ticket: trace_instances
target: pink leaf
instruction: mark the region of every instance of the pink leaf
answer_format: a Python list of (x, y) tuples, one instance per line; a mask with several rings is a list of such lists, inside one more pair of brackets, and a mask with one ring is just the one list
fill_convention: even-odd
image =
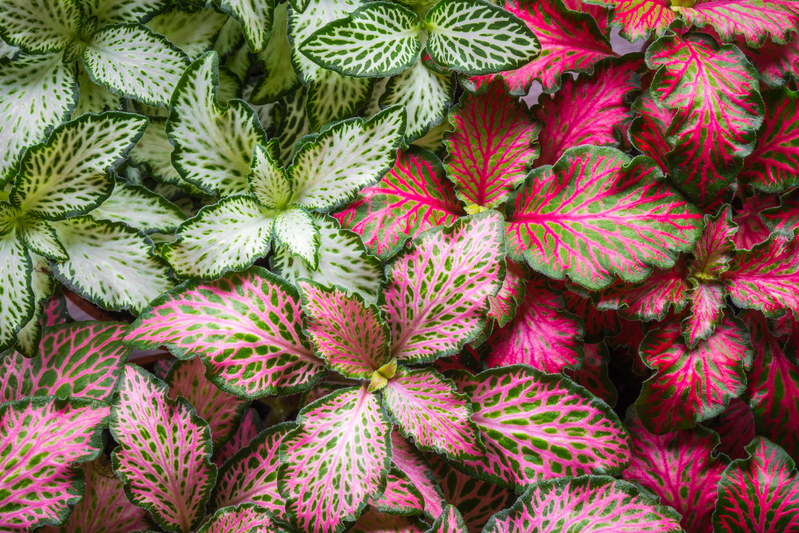
[(566, 370), (565, 374), (579, 385), (585, 388), (612, 407), (616, 405), (618, 394), (616, 387), (609, 377), (608, 372), (609, 356), (605, 342), (584, 345), (584, 361), (579, 370)]
[(705, 216), (705, 228), (700, 238), (695, 244), (693, 251), (694, 260), (690, 264), (690, 275), (701, 281), (707, 281), (718, 280), (723, 272), (727, 270), (735, 247), (733, 242), (736, 232), (736, 226), (731, 223), (730, 208), (725, 206), (716, 217)]
[(517, 308), (524, 299), (527, 282), (530, 280), (530, 271), (526, 264), (522, 263), (518, 263), (510, 260), (506, 260), (506, 273), (502, 286), (496, 296), (489, 297), (489, 310), (488, 317), (495, 320), (500, 327), (504, 326), (515, 316)]
[(229, 507), (218, 511), (206, 521), (196, 533), (228, 533), (239, 532), (262, 533), (281, 533), (284, 531), (275, 525), (271, 517), (266, 512), (251, 504)]
[(404, 516), (383, 513), (373, 508), (371, 508), (360, 517), (348, 533), (424, 533), (425, 528), (420, 525), (416, 522)]
[(689, 297), (691, 304), (690, 312), (682, 323), (682, 333), (688, 348), (694, 348), (702, 340), (708, 339), (713, 333), (716, 328), (722, 321), (726, 307), (724, 286), (721, 282), (698, 283), (690, 290)]
[(44, 327), (57, 325), (73, 321), (72, 317), (69, 315), (66, 302), (66, 298), (60, 289), (56, 289), (55, 293), (43, 304), (43, 309), (41, 323)]
[(250, 408), (245, 411), (235, 432), (230, 439), (214, 454), (213, 461), (219, 470), (235, 453), (249, 444), (264, 428), (262, 423), (256, 410)]
[(741, 46), (742, 51), (757, 69), (761, 81), (770, 87), (779, 87), (784, 86), (791, 80), (799, 80), (799, 36), (792, 34), (789, 42), (785, 46), (773, 43), (768, 39), (762, 47), (756, 48)]
[(761, 46), (769, 35), (774, 42), (784, 44), (789, 37), (791, 31), (799, 27), (799, 17), (789, 9), (784, 8), (781, 1), (757, 0), (699, 0), (691, 7), (680, 7), (676, 9), (688, 23), (700, 28), (708, 25), (717, 31), (723, 41), (734, 41), (737, 35), (743, 36), (749, 45), (755, 47)]
[(442, 513), (436, 520), (427, 532), (428, 533), (468, 533), (468, 528), (463, 517), (456, 507), (448, 504)]
[(733, 238), (736, 248), (740, 250), (750, 250), (757, 244), (765, 242), (769, 237), (770, 233), (768, 228), (759, 214), (767, 209), (778, 205), (778, 199), (776, 195), (766, 195), (756, 194), (745, 200), (743, 205), (733, 218), (733, 222), (739, 227)]
[(746, 457), (745, 447), (755, 438), (755, 424), (753, 414), (746, 402), (738, 398), (731, 400), (728, 407), (720, 416), (706, 426), (717, 432), (721, 439), (717, 450), (725, 454), (732, 459), (741, 459)]
[(761, 219), (765, 224), (770, 232), (777, 231), (782, 233), (791, 234), (797, 229), (799, 229), (799, 189), (794, 189), (780, 197), (780, 204), (776, 207), (770, 207), (759, 212)]
[(618, 334), (620, 330), (619, 320), (616, 312), (611, 310), (599, 310), (591, 299), (569, 289), (567, 284), (567, 290), (563, 291), (567, 311), (577, 316), (583, 320), (585, 328), (585, 342), (590, 343), (596, 343), (608, 336), (612, 337)]
[(670, 0), (588, 0), (592, 3), (608, 6), (612, 11), (611, 26), (620, 27), (620, 34), (631, 42), (643, 39), (648, 39), (651, 33), (658, 37), (664, 34), (676, 17), (672, 9)]
[(564, 6), (571, 11), (588, 14), (594, 19), (603, 35), (608, 36), (610, 33), (609, 20), (609, 10), (603, 7), (595, 5), (591, 5), (582, 0), (563, 0)]
[(671, 150), (667, 138), (667, 131), (675, 115), (674, 111), (659, 107), (654, 100), (648, 88), (633, 103), (632, 108), (637, 114), (630, 125), (629, 137), (633, 145), (645, 155), (655, 160), (664, 174), (668, 174), (668, 168), (665, 159), (665, 154)]
[(393, 466), (387, 477), (387, 481), (385, 490), (379, 498), (373, 498), (369, 504), (379, 512), (407, 516), (418, 515), (423, 513), (424, 509), (424, 500), (419, 491), (402, 471)]
[(409, 480), (419, 492), (424, 502), (424, 512), (430, 519), (435, 519), (442, 513), (446, 500), (428, 462), (415, 446), (410, 443), (395, 431), (392, 435), (392, 462)]
[(601, 292), (597, 304), (598, 309), (604, 309), (617, 310), (620, 316), (626, 319), (642, 321), (663, 320), (671, 309), (676, 313), (681, 312), (688, 303), (688, 294), (690, 290), (690, 284), (687, 279), (688, 272), (681, 258), (674, 267), (665, 271), (657, 269), (650, 276), (640, 283), (632, 284), (618, 280)]

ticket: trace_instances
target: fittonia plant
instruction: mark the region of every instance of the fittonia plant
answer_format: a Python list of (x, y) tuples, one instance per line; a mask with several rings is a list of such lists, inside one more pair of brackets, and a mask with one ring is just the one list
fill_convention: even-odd
[(8, 0), (0, 3), (0, 531), (78, 533), (561, 533), (574, 532), (799, 533), (799, 250), (799, 5), (793, 0), (499, 0), (379, 1), (337, 0)]

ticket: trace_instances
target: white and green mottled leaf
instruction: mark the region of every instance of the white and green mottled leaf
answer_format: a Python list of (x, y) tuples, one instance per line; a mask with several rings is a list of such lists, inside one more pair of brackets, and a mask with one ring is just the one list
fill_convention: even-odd
[(219, 34), (214, 44), (214, 49), (218, 54), (223, 59), (232, 55), (241, 48), (244, 38), (240, 25), (236, 19), (232, 17), (228, 17)]
[(301, 88), (296, 91), (284, 97), (278, 101), (276, 110), (278, 114), (275, 130), (275, 136), (278, 140), (278, 145), (281, 159), (286, 167), (291, 161), (296, 142), (311, 131), (306, 113), (306, 98), (307, 92), (305, 88)]
[(75, 65), (63, 63), (60, 54), (21, 57), (13, 61), (6, 59), (0, 60), (0, 87), (4, 87), (0, 94), (0, 185), (5, 185), (14, 175), (25, 149), (45, 139), (46, 134), (53, 128), (69, 117), (78, 99), (78, 85), (75, 78)]
[(90, 216), (96, 220), (105, 220), (115, 222), (120, 222), (145, 233), (172, 233), (186, 218), (185, 214), (174, 204), (170, 202), (162, 196), (151, 191), (142, 186), (130, 185), (122, 181), (117, 181), (111, 194), (102, 204), (91, 212)]
[(5, 42), (19, 47), (26, 52), (39, 54), (50, 52), (57, 52), (65, 48), (73, 38), (81, 23), (81, 6), (77, 0), (5, 0), (0, 6), (0, 36)]
[(14, 348), (26, 357), (35, 357), (38, 352), (43, 329), (43, 319), (46, 303), (53, 294), (57, 286), (57, 281), (53, 278), (49, 259), (29, 251), (32, 262), (31, 284), (34, 300), (34, 313), (31, 318), (17, 334), (17, 340)]
[(144, 133), (131, 150), (129, 154), (129, 161), (134, 165), (143, 167), (155, 180), (165, 184), (179, 185), (183, 179), (172, 164), (172, 158), (173, 147), (170, 143), (166, 133), (166, 119), (161, 117), (151, 117)]
[(262, 104), (274, 102), (299, 88), (300, 82), (291, 63), (292, 46), (288, 38), (288, 25), (287, 14), (288, 4), (282, 3), (275, 7), (273, 29), (268, 43), (263, 51), (257, 54), (256, 58), (261, 64), (265, 73), (256, 83), (251, 98), (252, 103)]
[(442, 66), (452, 68), (464, 74), (473, 75), (480, 75), (518, 69), (531, 61), (540, 53), (541, 47), (537, 38), (523, 21), (501, 8), (482, 0), (446, 0), (438, 3), (426, 14), (425, 23), (429, 33), (427, 50), (433, 60)]
[(52, 223), (60, 241), (64, 246), (70, 259), (52, 266), (57, 279), (82, 296), (106, 309), (113, 310), (129, 309), (137, 313), (144, 309), (152, 299), (174, 286), (174, 281), (168, 274), (168, 266), (158, 257), (154, 255), (152, 242), (142, 233), (119, 223), (94, 220), (86, 215)]
[(255, 146), (248, 180), (250, 189), (261, 205), (269, 209), (281, 210), (285, 208), (291, 200), (292, 192), (292, 185), (284, 168), (276, 161), (271, 152), (279, 150), (272, 140), (268, 149), (260, 145)]
[(151, 30), (165, 37), (173, 44), (187, 55), (190, 61), (194, 60), (207, 50), (211, 49), (228, 17), (211, 9), (184, 9), (174, 4), (170, 9), (157, 15), (145, 24)]
[(173, 164), (186, 181), (211, 194), (221, 197), (249, 193), (247, 177), (250, 171), (253, 148), (256, 144), (266, 145), (267, 140), (256, 113), (242, 100), (231, 100), (226, 107), (220, 106), (216, 101), (219, 84), (218, 56), (212, 52), (200, 57), (186, 70), (172, 97), (170, 117), (166, 129), (168, 136), (175, 149), (172, 155)]
[(114, 92), (122, 96), (135, 99), (149, 105), (166, 107), (169, 103), (171, 95), (187, 65), (186, 56), (164, 37), (139, 24), (123, 24), (103, 27), (94, 33), (83, 55), (83, 63), (92, 81), (105, 85)]
[(302, 207), (292, 207), (281, 212), (276, 216), (274, 226), (274, 235), (276, 244), (283, 246), (293, 255), (302, 258), (311, 270), (316, 270), (318, 266), (320, 239), (320, 233), (311, 214)]
[(8, 227), (7, 219), (16, 215), (10, 206), (0, 204), (0, 314), (3, 318), (0, 322), (0, 353), (15, 344), (17, 332), (34, 316), (35, 299), (31, 285), (32, 265), (31, 258), (27, 250), (12, 228), (4, 230), (4, 226)]
[(154, 14), (163, 10), (170, 2), (170, 0), (82, 0), (86, 18), (96, 17), (100, 26), (131, 22), (143, 22), (149, 20)]
[(107, 111), (121, 110), (123, 103), (121, 97), (107, 89), (105, 86), (99, 85), (93, 82), (84, 68), (79, 63), (77, 80), (79, 87), (79, 96), (77, 104), (72, 113), (72, 120), (86, 113), (93, 113), (97, 114)]
[(355, 10), (346, 17), (327, 24), (300, 43), (295, 43), (306, 57), (326, 69), (333, 70), (344, 75), (362, 77), (380, 77), (398, 74), (417, 61), (421, 50), (421, 44), (418, 37), (420, 30), (420, 22), (415, 13), (400, 5), (386, 2), (370, 2)]
[(223, 65), (233, 73), (242, 81), (246, 80), (252, 67), (252, 57), (248, 46), (242, 45), (235, 53), (225, 59)]
[(306, 111), (311, 131), (319, 131), (326, 123), (351, 117), (367, 102), (373, 89), (374, 80), (367, 78), (358, 78), (345, 76), (331, 70), (320, 70), (308, 88), (306, 102)]
[(68, 259), (67, 253), (62, 244), (59, 242), (54, 230), (47, 221), (30, 214), (24, 214), (18, 221), (17, 229), (19, 232), (19, 237), (23, 244), (32, 252), (37, 254), (54, 260), (61, 261)]
[(21, 51), (18, 47), (11, 45), (7, 43), (0, 38), (0, 59), (16, 59)]
[(14, 187), (9, 197), (10, 202), (26, 212), (52, 220), (84, 213), (99, 205), (113, 191), (113, 181), (106, 173), (123, 161), (128, 152), (143, 133), (148, 119), (134, 114), (109, 112), (100, 115), (84, 115), (55, 129), (46, 142), (27, 151), (22, 159)]
[(163, 250), (163, 256), (172, 266), (179, 276), (213, 279), (228, 271), (246, 269), (257, 259), (266, 255), (270, 248), (276, 212), (262, 207), (253, 197), (243, 196), (230, 196), (211, 206), (204, 207), (197, 216), (183, 223), (177, 232), (178, 240), (165, 246)]
[(263, 51), (266, 47), (269, 40), (273, 24), (275, 4), (274, 0), (213, 0), (219, 7), (239, 22), (248, 47), (254, 54)]

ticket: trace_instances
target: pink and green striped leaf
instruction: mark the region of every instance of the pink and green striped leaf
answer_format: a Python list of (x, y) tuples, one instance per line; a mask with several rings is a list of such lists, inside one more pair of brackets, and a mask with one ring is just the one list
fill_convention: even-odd
[(224, 464), (240, 450), (248, 445), (264, 428), (258, 413), (255, 409), (248, 408), (242, 417), (236, 430), (231, 437), (214, 455), (213, 461), (219, 470)]
[(733, 240), (737, 229), (731, 222), (731, 209), (725, 205), (717, 216), (705, 216), (705, 226), (702, 236), (696, 241), (693, 251), (694, 258), (689, 267), (690, 276), (704, 282), (719, 280), (722, 273), (728, 270), (733, 251), (735, 247)]
[(178, 396), (185, 398), (194, 408), (197, 415), (208, 423), (214, 445), (214, 450), (218, 450), (222, 444), (228, 440), (236, 430), (238, 423), (250, 403), (231, 394), (224, 392), (212, 384), (205, 376), (206, 368), (200, 359), (196, 357), (189, 360), (179, 360), (173, 363), (164, 379), (165, 383), (169, 386), (169, 396), (174, 399)]
[(708, 204), (736, 178), (743, 165), (743, 158), (752, 152), (762, 120), (763, 102), (758, 90), (757, 73), (739, 49), (732, 45), (719, 46), (713, 38), (704, 34), (690, 34), (685, 37), (675, 35), (662, 38), (647, 49), (647, 66), (657, 71), (650, 87), (651, 94), (658, 106), (675, 111), (675, 116), (666, 133), (669, 144), (673, 149), (665, 157), (671, 178), (684, 193), (699, 204)]
[(615, 407), (618, 397), (618, 392), (608, 373), (608, 366), (610, 358), (607, 347), (604, 342), (590, 344), (586, 343), (583, 348), (584, 356), (583, 365), (577, 370), (567, 369), (564, 373), (576, 383), (585, 388), (594, 395), (601, 399), (611, 407)]
[(127, 364), (119, 384), (118, 394), (114, 400), (109, 430), (118, 444), (112, 455), (114, 471), (125, 484), (125, 491), (132, 503), (149, 511), (156, 523), (166, 530), (187, 533), (199, 526), (205, 514), (205, 506), (217, 476), (216, 467), (211, 463), (212, 447), (211, 435), (208, 424), (198, 416), (188, 401), (180, 397), (176, 400), (169, 399), (167, 385), (139, 367)]
[(530, 279), (530, 271), (526, 264), (512, 261), (506, 259), (506, 268), (505, 277), (503, 284), (498, 293), (494, 296), (489, 298), (489, 310), (488, 317), (496, 321), (499, 327), (503, 327), (515, 316), (518, 306), (523, 302), (526, 291), (526, 287)]
[(631, 460), (629, 438), (621, 422), (609, 406), (569, 380), (560, 376), (544, 374), (528, 366), (519, 365), (485, 371), (475, 376), (460, 371), (455, 379), (460, 391), (471, 399), (473, 411), (472, 420), (478, 427), (487, 452), (484, 460), (465, 463), (466, 471), (477, 478), (521, 492), (531, 484), (544, 479), (592, 474), (619, 474)]
[[(739, 46), (750, 61), (757, 69), (761, 81), (768, 87), (782, 87), (792, 80), (799, 80), (799, 36), (792, 34), (789, 42), (785, 45), (777, 44), (767, 40), (762, 47), (756, 48), (744, 46)], [(738, 44), (743, 44), (740, 38)]]
[(788, 7), (791, 2), (764, 0), (729, 0), (722, 2), (715, 0), (699, 0), (689, 7), (676, 5), (674, 11), (680, 14), (687, 23), (699, 28), (710, 26), (716, 31), (723, 41), (729, 42), (735, 40), (737, 36), (743, 37), (748, 45), (755, 47), (762, 46), (769, 36), (772, 43), (785, 44), (790, 35), (799, 25), (799, 9)]
[(484, 453), (484, 448), (481, 444), (477, 428), (470, 420), (472, 409), (467, 397), (458, 393), (455, 384), (432, 369), (408, 370), (400, 367), (395, 375), (382, 390), (383, 403), (398, 425), (402, 435), (407, 438), (412, 438), (419, 449), (444, 455), (454, 460), (478, 460)]
[(370, 501), (370, 505), (379, 512), (396, 515), (408, 516), (421, 515), (424, 510), (424, 501), (420, 492), (400, 469), (394, 466), (387, 476), (387, 480), (386, 487), (382, 495), (378, 498), (374, 498)]
[(429, 518), (434, 519), (440, 515), (446, 503), (445, 499), (438, 481), (435, 477), (430, 465), (418, 449), (401, 436), (399, 432), (395, 431), (391, 433), (392, 445), (392, 464), (407, 477), (422, 497), (424, 514)]
[(52, 296), (44, 303), (42, 313), (41, 324), (43, 327), (50, 326), (55, 326), (61, 324), (73, 322), (73, 320), (68, 311), (65, 297), (59, 286), (57, 286)]
[(232, 533), (236, 532), (263, 533), (282, 533), (286, 530), (276, 525), (269, 514), (254, 504), (244, 504), (219, 510), (213, 515), (198, 529), (196, 533)]
[(779, 197), (775, 194), (759, 194), (755, 194), (745, 199), (742, 206), (733, 217), (733, 222), (739, 227), (733, 238), (737, 250), (751, 250), (755, 245), (767, 241), (771, 233), (760, 215), (760, 213), (779, 204)]
[(716, 487), (729, 461), (725, 455), (716, 456), (713, 452), (720, 440), (716, 433), (700, 426), (692, 430), (677, 430), (661, 435), (652, 434), (643, 426), (634, 409), (630, 408), (625, 424), (632, 438), (632, 462), (622, 475), (625, 480), (639, 483), (660, 498), (661, 503), (674, 509), (682, 516), (681, 525), (687, 533), (712, 533), (711, 517), (716, 499)]
[(252, 399), (278, 393), (287, 394), (308, 389), (325, 375), (324, 363), (313, 355), (311, 345), (302, 332), (303, 324), (299, 294), (293, 286), (259, 267), (252, 267), (243, 273), (231, 273), (214, 282), (188, 281), (153, 301), (151, 307), (144, 311), (131, 326), (126, 336), (126, 342), (145, 351), (165, 346), (179, 359), (189, 359), (199, 355), (208, 370), (206, 375), (209, 381), (224, 391), (245, 398)]
[(667, 138), (667, 132), (676, 112), (659, 107), (655, 102), (648, 88), (636, 99), (632, 106), (637, 115), (630, 124), (629, 137), (632, 144), (643, 154), (655, 160), (664, 174), (668, 173), (668, 168), (664, 156), (671, 150)]
[(799, 93), (786, 88), (762, 92), (765, 105), (765, 113), (762, 127), (758, 135), (757, 145), (752, 153), (745, 159), (743, 170), (739, 176), (739, 180), (758, 190), (769, 192), (781, 192), (799, 185), (799, 173), (796, 169), (799, 165)]
[(610, 25), (620, 28), (620, 34), (630, 42), (649, 39), (650, 33), (658, 37), (662, 36), (676, 18), (675, 14), (672, 10), (670, 0), (587, 0), (588, 3), (602, 5), (611, 8), (612, 16)]
[(454, 505), (447, 505), (440, 516), (435, 521), (427, 532), (428, 533), (468, 533), (468, 528), (462, 515)]
[(80, 501), (84, 494), (84, 478), (76, 464), (94, 460), (103, 451), (102, 428), (108, 423), (109, 407), (84, 399), (60, 400), (53, 397), (37, 397), (0, 404), (0, 507), (0, 531), (25, 533), (39, 526), (60, 525), (72, 512), (71, 507)]
[(693, 279), (693, 286), (688, 295), (690, 303), (690, 311), (687, 316), (682, 322), (682, 332), (687, 348), (695, 348), (699, 342), (712, 336), (717, 326), (722, 322), (726, 306), (724, 285), (717, 281), (703, 282)]
[(689, 302), (688, 298), (691, 286), (687, 279), (688, 273), (684, 260), (680, 258), (675, 266), (668, 270), (655, 269), (644, 281), (634, 284), (618, 280), (598, 294), (597, 307), (601, 310), (616, 310), (624, 319), (641, 321), (664, 320), (671, 309), (676, 313), (681, 312)]
[(755, 425), (753, 413), (745, 401), (735, 398), (730, 403), (726, 410), (714, 420), (705, 425), (719, 434), (720, 442), (716, 450), (725, 454), (733, 460), (746, 458), (745, 448), (755, 437)]
[(564, 6), (571, 11), (588, 14), (594, 19), (603, 35), (607, 36), (611, 33), (609, 25), (609, 10), (603, 7), (589, 4), (583, 0), (563, 0)]
[(399, 515), (383, 513), (374, 508), (371, 508), (364, 513), (348, 531), (348, 533), (424, 533), (426, 530), (426, 525), (407, 517)]
[(640, 57), (605, 61), (598, 65), (593, 75), (581, 75), (574, 79), (568, 77), (564, 80), (562, 89), (553, 95), (543, 96), (539, 105), (533, 108), (533, 114), (541, 124), (540, 141), (540, 156), (535, 162), (536, 166), (555, 164), (568, 148), (584, 144), (618, 147), (620, 141), (619, 126), (633, 118), (633, 114), (627, 99), (629, 94), (640, 89), (639, 76), (637, 72), (643, 68), (643, 62)]
[(645, 280), (655, 266), (664, 269), (673, 267), (680, 251), (689, 251), (701, 232), (702, 218), (696, 207), (686, 202), (673, 187), (662, 180), (662, 174), (653, 161), (642, 156), (634, 159), (613, 148), (581, 146), (569, 149), (554, 166), (541, 167), (532, 171), (523, 186), (509, 198), (506, 208), (506, 238), (509, 256), (515, 260), (525, 259), (533, 269), (557, 279), (568, 277), (576, 283), (596, 291), (612, 284), (615, 273), (628, 283)]
[(454, 126), (454, 131), (446, 133), (444, 138), (448, 153), (445, 163), (447, 177), (455, 184), (457, 196), (465, 205), (494, 208), (505, 202), (511, 191), (524, 181), (528, 169), (539, 153), (535, 144), (540, 126), (530, 115), (525, 105), (517, 98), (507, 95), (502, 84), (496, 81), (490, 84), (486, 92), (479, 94), (467, 94), (462, 97), (458, 106), (451, 111), (449, 119)]
[(780, 197), (780, 202), (778, 206), (764, 209), (759, 213), (760, 218), (767, 228), (769, 232), (779, 231), (780, 233), (793, 234), (794, 230), (799, 229), (799, 189), (794, 189)]
[[(546, 0), (539, 2), (527, 0), (507, 0), (503, 7), (523, 21), (537, 36), (541, 44), (541, 53), (536, 59), (516, 70), (500, 73), (508, 93), (515, 96), (524, 96), (528, 93), (533, 81), (541, 81), (544, 92), (553, 93), (561, 87), (561, 76), (568, 72), (591, 73), (595, 64), (602, 59), (617, 56), (611, 49), (610, 43), (597, 26), (598, 22), (589, 14), (576, 12), (559, 0)], [(468, 79), (467, 86), (479, 90), (493, 79), (494, 75), (472, 77)]]
[(568, 368), (577, 369), (582, 365), (584, 325), (580, 318), (566, 311), (566, 304), (561, 292), (550, 287), (545, 276), (535, 273), (526, 285), (524, 299), (516, 309), (514, 318), (490, 337), (488, 342), (489, 354), (486, 363), (489, 367), (505, 366), (515, 364), (528, 364), (539, 370), (550, 373), (559, 373)]
[(569, 477), (543, 481), (533, 486), (509, 509), (495, 515), (487, 524), (484, 533), (519, 533), (529, 531), (540, 533), (565, 533), (575, 531), (590, 533), (630, 531), (660, 533), (680, 533), (679, 516), (672, 508), (662, 505), (632, 484), (605, 476), (585, 476), (577, 478)]
[(778, 533), (799, 530), (799, 479), (795, 467), (795, 461), (781, 448), (764, 437), (758, 437), (745, 448), (749, 456), (735, 461), (728, 466), (719, 482), (718, 499), (713, 517), (714, 531), (718, 533), (737, 533), (747, 531), (755, 531), (765, 533)]
[(281, 465), (278, 477), (278, 485), (287, 502), (287, 509), (292, 519), (292, 525), (309, 533), (339, 533), (344, 529), (344, 521), (354, 521), (361, 513), (370, 498), (381, 494), (385, 488), (387, 475), (391, 465), (391, 420), (380, 405), (376, 396), (368, 392), (366, 387), (339, 390), (313, 403), (302, 410), (297, 419), (299, 427), (286, 436), (280, 446)]
[(752, 349), (748, 332), (742, 322), (727, 312), (711, 337), (701, 341), (693, 348), (686, 346), (678, 320), (670, 320), (648, 334), (641, 345), (640, 354), (647, 366), (657, 372), (645, 382), (636, 404), (642, 422), (651, 431), (661, 434), (677, 429), (687, 429), (721, 414), (732, 398), (740, 396), (746, 389), (746, 370), (752, 363)]
[(395, 164), (378, 184), (362, 189), (356, 198), (343, 209), (334, 215), (344, 227), (359, 234), (370, 252), (383, 259), (387, 259), (399, 251), (406, 241), (433, 227), (452, 224), (464, 212), (457, 198), (452, 184), (445, 178), (446, 174), (441, 162), (434, 154), (418, 148), (412, 148), (399, 153)]
[(493, 210), (459, 219), (451, 226), (434, 228), (416, 238), (411, 246), (389, 263), (386, 268), (388, 281), (379, 299), (379, 304), (392, 335), (391, 343), (392, 357), (410, 363), (419, 363), (458, 353), (463, 346), (477, 337), (485, 325), (489, 297), (496, 295), (501, 286), (504, 275), (504, 247), (501, 216)]
[(616, 311), (610, 310), (599, 310), (588, 294), (583, 295), (568, 288), (564, 293), (567, 311), (579, 317), (583, 320), (585, 328), (585, 343), (592, 343), (600, 342), (607, 337), (613, 337), (620, 333), (621, 327)]
[(375, 372), (389, 361), (389, 343), (390, 333), (376, 306), (366, 304), (359, 294), (348, 295), (346, 291), (338, 287), (325, 287), (313, 282), (301, 281), (297, 283), (301, 291), (303, 310), (305, 314), (307, 327), (305, 331), (313, 342), (316, 355), (327, 362), (330, 368), (345, 378), (369, 380)]
[(56, 326), (45, 327), (37, 356), (28, 360), (15, 351), (0, 361), (0, 402), (21, 400), (29, 396), (81, 397), (103, 401), (110, 401), (130, 350), (121, 343), (127, 324), (108, 322), (78, 322)]

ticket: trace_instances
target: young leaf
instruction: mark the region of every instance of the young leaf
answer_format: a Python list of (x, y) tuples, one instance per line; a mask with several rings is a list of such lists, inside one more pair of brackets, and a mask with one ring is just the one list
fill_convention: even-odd
[(700, 232), (702, 218), (698, 210), (661, 179), (661, 173), (652, 160), (642, 157), (634, 159), (614, 149), (584, 146), (569, 149), (554, 166), (541, 167), (530, 173), (524, 186), (510, 196), (506, 209), (506, 236), (509, 256), (516, 261), (525, 259), (532, 268), (551, 277), (562, 279), (566, 276), (582, 286), (596, 290), (611, 285), (614, 273), (628, 283), (644, 280), (654, 267), (669, 268), (675, 264), (677, 251), (689, 251)]
[[(435, 228), (419, 236), (407, 250), (395, 258), (387, 267), (388, 282), (381, 295), (379, 303), (391, 331), (392, 358), (411, 363), (432, 361), (440, 357), (458, 353), (463, 346), (478, 336), (484, 327), (489, 297), (494, 296), (500, 287), (504, 276), (504, 246), (501, 233), (501, 217), (495, 212), (488, 212), (459, 219), (452, 226)], [(424, 287), (436, 287), (429, 291)]]
[(5, 42), (19, 47), (26, 52), (33, 54), (40, 54), (60, 51), (68, 45), (81, 24), (81, 7), (79, 3), (71, 0), (34, 0), (30, 2), (20, 2), (11, 0), (0, 5), (0, 36)]
[(304, 208), (295, 206), (284, 210), (277, 214), (274, 223), (274, 237), (276, 245), (285, 247), (290, 253), (301, 259), (313, 270), (318, 269), (318, 253), (321, 237), (312, 215)]
[(466, 95), (451, 113), (449, 119), (455, 127), (455, 131), (444, 138), (448, 153), (446, 160), (447, 177), (456, 185), (458, 198), (468, 206), (495, 208), (506, 201), (510, 193), (525, 179), (527, 171), (539, 152), (534, 145), (541, 125), (531, 118), (526, 107), (515, 98), (506, 95), (501, 83), (492, 83), (486, 92), (478, 95)]
[(278, 393), (289, 394), (308, 389), (323, 377), (325, 371), (323, 363), (313, 355), (311, 347), (302, 332), (303, 327), (299, 295), (292, 286), (259, 267), (252, 267), (246, 272), (229, 274), (215, 282), (187, 281), (154, 301), (131, 326), (124, 340), (145, 351), (164, 345), (179, 359), (189, 359), (199, 355), (208, 370), (206, 376), (212, 383), (226, 392), (248, 399), (253, 399)]
[(275, 4), (274, 0), (214, 0), (215, 4), (221, 9), (239, 22), (248, 47), (253, 54), (263, 51), (266, 47), (272, 32), (274, 17), (273, 13)]
[(753, 47), (760, 47), (769, 36), (773, 42), (783, 44), (790, 38), (790, 34), (799, 24), (799, 11), (793, 12), (789, 4), (778, 1), (734, 0), (720, 4), (711, 0), (700, 0), (691, 6), (677, 6), (676, 10), (688, 23), (700, 28), (710, 26), (716, 31), (723, 41), (733, 41), (739, 35), (744, 37), (747, 44)]
[(278, 477), (280, 491), (286, 498), (293, 525), (310, 533), (337, 533), (343, 530), (343, 520), (356, 520), (369, 498), (383, 492), (391, 462), (391, 422), (374, 395), (364, 387), (339, 390), (302, 409), (297, 419), (300, 426), (285, 437), (280, 447), (281, 466)]
[(644, 281), (635, 284), (631, 284), (618, 280), (600, 292), (597, 301), (597, 308), (601, 310), (613, 310), (618, 311), (619, 315), (627, 319), (642, 321), (664, 320), (671, 309), (676, 313), (681, 312), (689, 302), (689, 293), (692, 287), (688, 279), (688, 270), (683, 259), (679, 259), (673, 268), (666, 270), (655, 269)]
[(300, 81), (291, 63), (292, 46), (288, 38), (287, 3), (281, 3), (274, 8), (274, 22), (271, 35), (265, 49), (257, 55), (257, 59), (263, 65), (264, 75), (256, 81), (250, 100), (256, 104), (265, 104), (274, 102), (300, 88)]
[(437, 3), (426, 13), (425, 26), (429, 33), (427, 51), (436, 63), (467, 75), (483, 75), (519, 68), (539, 55), (541, 47), (537, 38), (524, 22), (503, 9), (481, 0), (446, 0)]
[(423, 501), (423, 510), (426, 517), (436, 519), (442, 512), (446, 502), (440, 486), (433, 473), (430, 465), (416, 447), (405, 439), (397, 432), (392, 432), (391, 436), (392, 442), (392, 464), (405, 475), (419, 493)]
[(38, 397), (0, 404), (0, 445), (3, 473), (0, 479), (0, 530), (11, 532), (24, 532), (46, 525), (60, 525), (72, 512), (71, 507), (80, 501), (84, 493), (83, 473), (73, 467), (77, 464), (93, 460), (103, 451), (102, 429), (108, 422), (109, 408), (89, 400), (59, 400), (53, 397)]
[(114, 471), (125, 484), (125, 491), (132, 503), (149, 511), (156, 522), (166, 530), (188, 533), (199, 525), (205, 513), (205, 505), (217, 476), (216, 468), (210, 461), (212, 449), (211, 435), (207, 423), (199, 418), (189, 402), (181, 397), (174, 401), (167, 397), (167, 386), (149, 373), (133, 365), (127, 365), (119, 384), (119, 392), (114, 401), (109, 429), (118, 445), (112, 456)]
[(23, 214), (17, 221), (17, 229), (21, 241), (30, 252), (34, 254), (58, 261), (63, 261), (69, 258), (63, 246), (58, 240), (55, 231), (48, 222), (32, 214)]

